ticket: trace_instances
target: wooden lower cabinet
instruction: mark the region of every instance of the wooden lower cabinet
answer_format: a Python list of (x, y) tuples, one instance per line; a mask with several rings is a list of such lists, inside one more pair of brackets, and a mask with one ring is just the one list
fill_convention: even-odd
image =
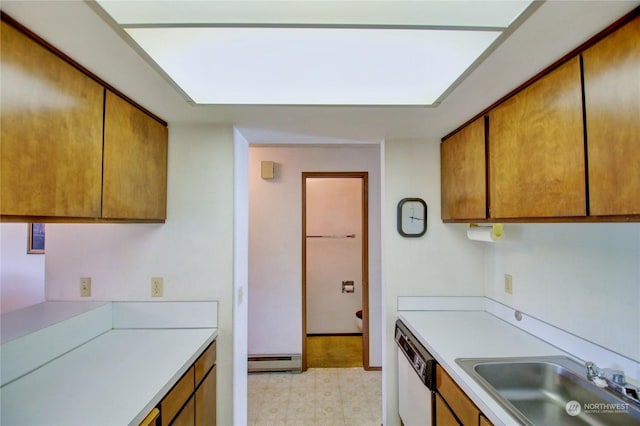
[(176, 426), (193, 426), (195, 423), (195, 397), (191, 396), (187, 403), (180, 412), (174, 419), (171, 423), (171, 425)]
[(161, 426), (168, 426), (181, 410), (186, 401), (190, 398), (194, 390), (194, 368), (192, 365), (187, 372), (183, 376), (166, 395), (161, 402), (159, 406), (161, 421)]
[(204, 379), (199, 388), (196, 390), (195, 397), (196, 402), (195, 407), (195, 424), (198, 425), (215, 426), (216, 422), (216, 367), (214, 366), (209, 372), (209, 373)]
[(437, 394), (436, 392), (435, 426), (461, 425), (466, 426), (491, 426), (489, 421), (455, 382), (438, 364), (436, 367), (436, 382)]
[(436, 414), (435, 419), (435, 426), (459, 426), (460, 424), (451, 410), (444, 401), (440, 394), (436, 393), (435, 398), (435, 410)]
[(157, 407), (160, 411), (160, 417), (158, 422), (153, 424), (161, 426), (216, 426), (216, 345), (215, 340), (203, 353), (169, 392), (165, 396)]

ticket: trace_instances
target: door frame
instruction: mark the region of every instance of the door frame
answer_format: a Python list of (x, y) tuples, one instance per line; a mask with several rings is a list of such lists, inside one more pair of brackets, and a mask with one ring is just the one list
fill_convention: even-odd
[(369, 359), (369, 246), (369, 232), (368, 219), (369, 215), (368, 202), (368, 172), (302, 172), (302, 231), (301, 235), (302, 245), (302, 253), (301, 257), (302, 267), (302, 349), (302, 371), (307, 371), (307, 353), (306, 349), (307, 329), (307, 310), (306, 295), (307, 291), (306, 232), (306, 182), (308, 178), (358, 178), (362, 180), (361, 206), (362, 216), (362, 245), (361, 249), (362, 253), (362, 309), (363, 313), (362, 322), (362, 339), (363, 367), (366, 371), (371, 369)]

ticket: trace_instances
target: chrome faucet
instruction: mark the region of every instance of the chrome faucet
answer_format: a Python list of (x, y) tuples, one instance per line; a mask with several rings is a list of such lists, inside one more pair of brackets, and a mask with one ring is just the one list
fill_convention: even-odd
[(600, 387), (600, 384), (605, 385), (613, 391), (620, 394), (634, 402), (635, 404), (640, 405), (640, 389), (632, 384), (627, 383), (624, 372), (620, 370), (609, 369), (609, 368), (600, 369), (595, 363), (589, 361), (585, 363), (587, 379)]

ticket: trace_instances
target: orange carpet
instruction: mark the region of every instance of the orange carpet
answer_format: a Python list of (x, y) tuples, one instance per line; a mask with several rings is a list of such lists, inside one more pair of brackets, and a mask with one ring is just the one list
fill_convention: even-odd
[(357, 336), (307, 336), (306, 342), (307, 356), (307, 364), (308, 368), (344, 368), (363, 367), (362, 352), (362, 336)]

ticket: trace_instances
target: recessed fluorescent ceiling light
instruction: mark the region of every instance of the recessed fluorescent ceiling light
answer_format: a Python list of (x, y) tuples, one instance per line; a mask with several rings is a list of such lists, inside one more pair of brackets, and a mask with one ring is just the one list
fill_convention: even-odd
[[(207, 2), (107, 2), (99, 2), (125, 29), (130, 36), (194, 103), (203, 104), (302, 105), (431, 105), (438, 101), (449, 88), (487, 49), (530, 2), (431, 2), (427, 1), (397, 2), (324, 2), (320, 1), (278, 2), (211, 1)], [(323, 16), (322, 8), (332, 4), (333, 17), (322, 22), (316, 16)], [(465, 6), (482, 9), (473, 22)], [(298, 23), (286, 12), (292, 7), (298, 8)], [(285, 3), (280, 20), (276, 22), (273, 11)], [(389, 24), (384, 25), (379, 10), (386, 10)], [(243, 16), (238, 6), (253, 4)], [(451, 4), (457, 4), (460, 12), (457, 21)], [(418, 23), (415, 15), (429, 15)], [(451, 22), (454, 27), (444, 28), (444, 21)], [(336, 11), (337, 3), (344, 7), (342, 13)], [(262, 15), (254, 9), (262, 4)], [(153, 23), (143, 16), (153, 16)]]

